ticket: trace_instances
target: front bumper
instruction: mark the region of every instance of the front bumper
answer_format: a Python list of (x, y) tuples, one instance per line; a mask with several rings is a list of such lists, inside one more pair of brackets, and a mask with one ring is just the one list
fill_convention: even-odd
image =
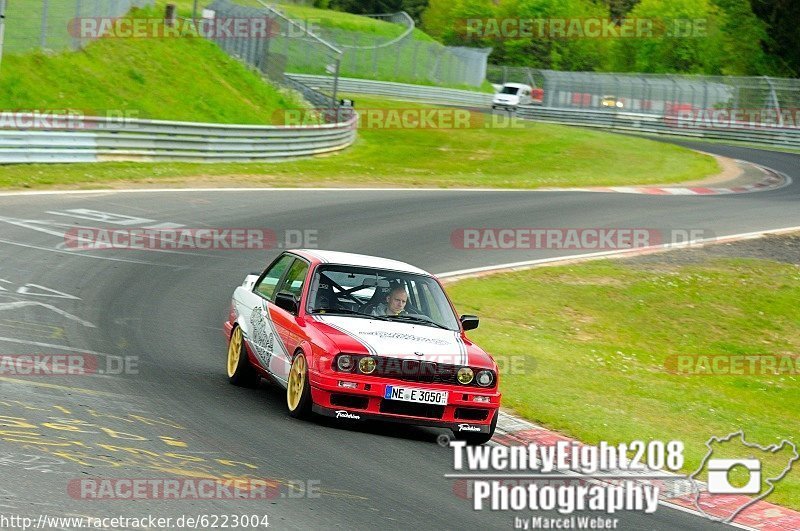
[[(452, 429), (455, 433), (489, 433), (492, 420), (500, 405), (500, 394), (496, 388), (486, 389), (470, 386), (458, 386), (390, 379), (346, 373), (332, 375), (310, 372), (310, 379), (313, 410), (317, 413), (342, 420), (379, 420)], [(386, 385), (400, 386), (448, 392), (448, 404), (443, 406), (423, 405), (384, 399)], [(340, 381), (356, 384), (357, 388), (344, 388), (339, 385)], [(475, 396), (485, 397), (488, 402), (475, 402)]]

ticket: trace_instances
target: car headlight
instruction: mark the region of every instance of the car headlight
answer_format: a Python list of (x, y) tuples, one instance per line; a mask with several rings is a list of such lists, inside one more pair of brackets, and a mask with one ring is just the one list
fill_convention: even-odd
[(477, 384), (482, 387), (488, 387), (492, 385), (494, 381), (494, 376), (492, 372), (488, 370), (483, 370), (478, 373), (476, 379)]
[(622, 108), (623, 106), (622, 102), (616, 102), (616, 106), (619, 108)]
[(376, 367), (376, 360), (372, 357), (363, 357), (359, 360), (358, 365), (359, 371), (364, 374), (370, 374), (375, 371)]
[(457, 378), (458, 382), (464, 385), (468, 384), (473, 381), (474, 374), (472, 369), (468, 367), (463, 367), (458, 370), (457, 374)]
[(337, 359), (336, 363), (339, 370), (345, 372), (350, 372), (354, 366), (352, 357), (349, 355), (340, 355)]

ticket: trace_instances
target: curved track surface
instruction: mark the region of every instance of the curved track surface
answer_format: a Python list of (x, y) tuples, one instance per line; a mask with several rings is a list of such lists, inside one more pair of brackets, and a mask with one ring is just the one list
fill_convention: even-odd
[[(91, 352), (106, 371), (119, 363), (117, 356), (135, 356), (138, 374), (0, 379), (2, 415), (0, 504), (5, 514), (96, 515), (266, 514), (277, 528), (511, 528), (515, 512), (476, 511), (444, 475), (452, 471), (452, 452), (435, 444), (438, 431), (379, 424), (343, 425), (330, 421), (299, 422), (286, 416), (283, 394), (265, 384), (255, 391), (229, 386), (224, 373), (225, 343), (220, 331), (232, 290), (248, 271), (259, 270), (280, 251), (211, 252), (65, 251), (62, 247), (64, 225), (121, 226), (75, 218), (75, 209), (88, 209), (147, 219), (152, 221), (114, 220), (142, 225), (173, 222), (188, 227), (243, 227), (318, 231), (319, 247), (388, 256), (412, 262), (434, 273), (559, 255), (569, 251), (463, 251), (450, 245), (451, 231), (467, 227), (631, 227), (701, 229), (723, 235), (800, 225), (800, 156), (703, 144), (700, 149), (762, 164), (792, 176), (796, 184), (771, 192), (718, 197), (646, 196), (557, 192), (367, 191), (310, 191), (123, 193), (0, 197), (0, 352), (8, 354)], [(200, 476), (274, 478), (284, 485), (310, 481), (321, 496), (302, 497), (284, 487), (274, 500), (184, 501), (145, 500), (95, 501), (83, 499), (75, 480), (106, 477), (162, 478), (179, 471)], [(662, 507), (653, 515), (621, 514), (622, 529), (713, 529), (723, 527), (692, 515)]]

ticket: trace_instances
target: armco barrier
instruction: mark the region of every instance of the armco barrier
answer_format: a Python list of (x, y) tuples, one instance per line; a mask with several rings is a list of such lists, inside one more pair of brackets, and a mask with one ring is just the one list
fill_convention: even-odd
[[(550, 108), (539, 106), (522, 106), (517, 112), (518, 117), (538, 121), (641, 133), (656, 134), (727, 141), (735, 141), (774, 147), (800, 148), (800, 129), (793, 127), (780, 128), (745, 124), (734, 124), (724, 127), (696, 127), (675, 117), (610, 110)], [(492, 94), (444, 88), (348, 78), (339, 78), (339, 91), (380, 95), (395, 99), (419, 101), (433, 103), (487, 108), (491, 106)], [(330, 91), (333, 82), (331, 77), (299, 74), (287, 74), (287, 76), (313, 87)]]
[(634, 113), (621, 111), (608, 111), (584, 109), (565, 109), (531, 106), (519, 108), (517, 115), (522, 118), (545, 122), (607, 129), (631, 132), (656, 134), (727, 141), (734, 141), (776, 147), (800, 148), (800, 128), (792, 127), (773, 127), (742, 123), (719, 126), (698, 127), (678, 117)]
[(306, 127), (235, 125), (131, 119), (121, 120), (87, 117), (70, 119), (67, 129), (38, 129), (16, 130), (0, 129), (0, 163), (56, 163), (118, 161), (172, 161), (235, 162), (280, 160), (326, 153), (346, 148), (355, 141), (357, 116), (345, 122)]
[[(431, 86), (418, 85), (349, 78), (339, 78), (338, 91), (345, 92), (378, 95), (400, 100), (407, 100), (454, 105), (461, 105), (475, 107), (490, 107), (493, 94)], [(297, 80), (311, 87), (330, 92), (333, 86), (333, 77), (325, 76), (298, 74), (286, 74), (287, 77)]]

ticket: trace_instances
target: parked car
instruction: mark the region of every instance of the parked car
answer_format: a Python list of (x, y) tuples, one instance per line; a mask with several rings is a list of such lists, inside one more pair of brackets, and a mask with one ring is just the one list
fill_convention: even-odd
[[(494, 96), (492, 102), (492, 109), (516, 110), (519, 106), (532, 104), (534, 102), (532, 96), (534, 89), (528, 85), (516, 83), (505, 83), (500, 90)], [(538, 102), (541, 103), (541, 97)]]
[(613, 95), (604, 95), (601, 99), (601, 106), (605, 108), (616, 108), (620, 109), (624, 107), (624, 104), (621, 98), (619, 98)]

